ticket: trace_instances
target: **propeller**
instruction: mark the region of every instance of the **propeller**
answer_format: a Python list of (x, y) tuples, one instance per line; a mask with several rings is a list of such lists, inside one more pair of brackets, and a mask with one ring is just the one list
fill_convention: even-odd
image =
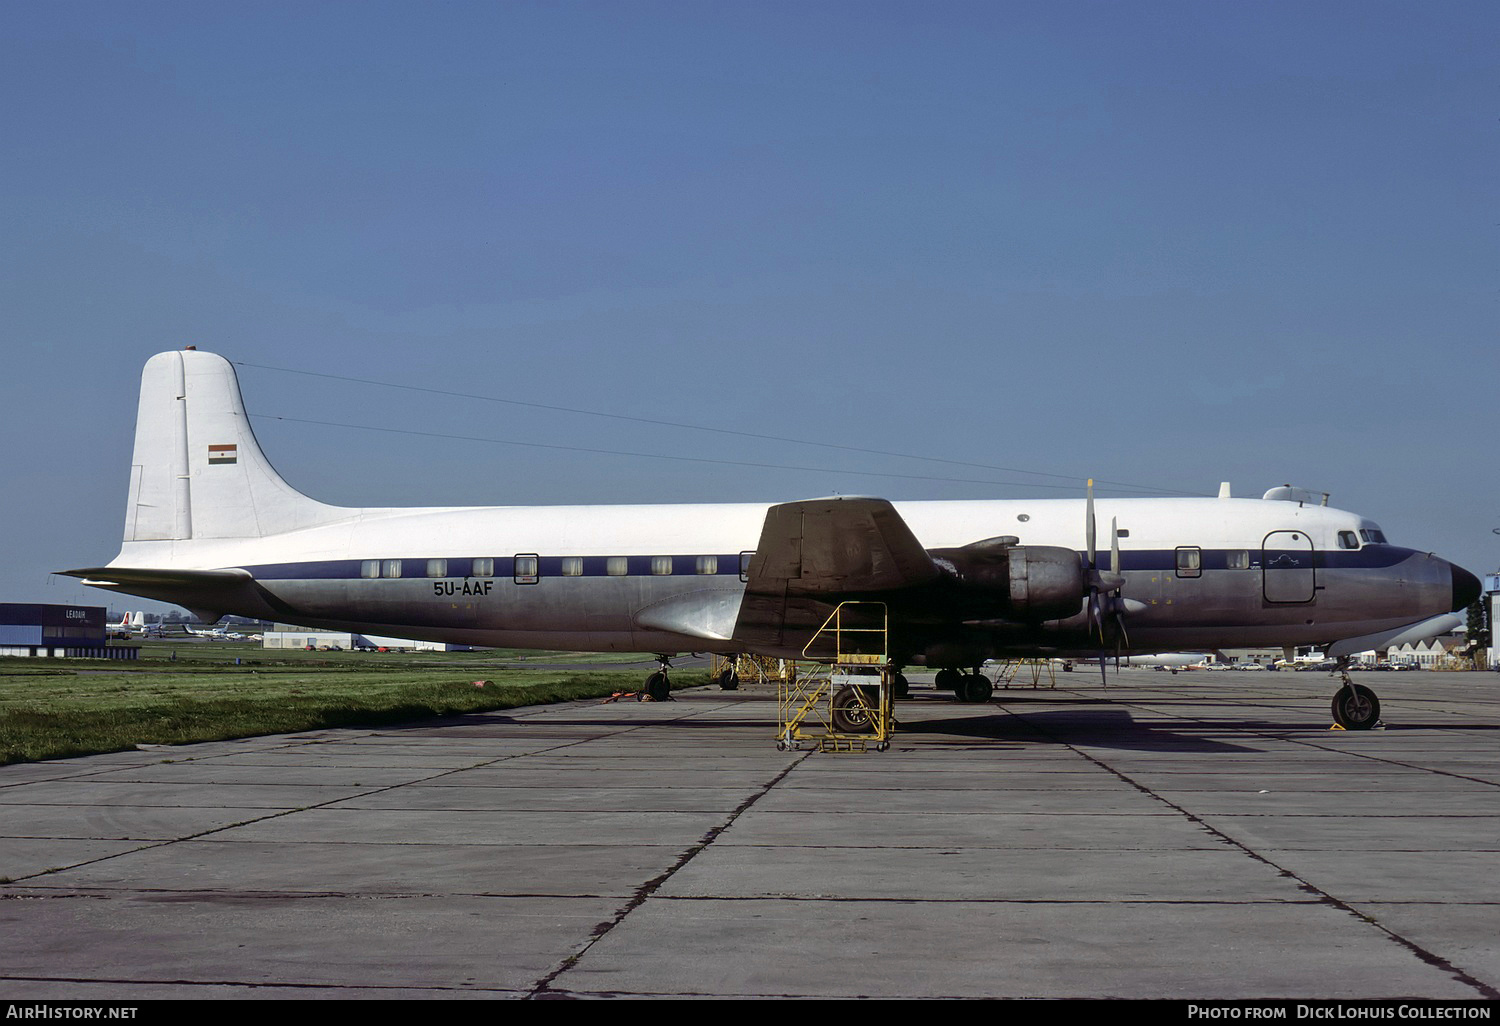
[(1120, 556), (1117, 518), (1112, 518), (1111, 531), (1111, 574), (1120, 581), (1110, 595), (1110, 606), (1116, 629), (1116, 665), (1118, 670), (1119, 662), (1119, 654), (1121, 646), (1129, 648), (1129, 641), (1124, 621), (1126, 603), (1121, 594), (1125, 580), (1120, 571)]
[(1097, 634), (1101, 647), (1100, 660), (1101, 674), (1106, 684), (1105, 654), (1102, 649), (1106, 639), (1105, 617), (1106, 613), (1114, 624), (1116, 666), (1118, 670), (1122, 643), (1129, 645), (1124, 623), (1125, 604), (1119, 595), (1126, 580), (1120, 572), (1119, 534), (1117, 518), (1112, 518), (1110, 567), (1108, 571), (1099, 570), (1097, 555), (1097, 532), (1093, 493), (1093, 480), (1089, 478), (1087, 488), (1086, 513), (1086, 570), (1088, 633), (1091, 637)]

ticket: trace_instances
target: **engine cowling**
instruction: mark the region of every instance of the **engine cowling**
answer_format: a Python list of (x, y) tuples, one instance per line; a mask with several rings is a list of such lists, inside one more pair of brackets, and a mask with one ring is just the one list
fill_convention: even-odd
[(1087, 575), (1077, 552), (1066, 547), (1018, 545), (1008, 536), (957, 549), (934, 551), (932, 555), (947, 565), (961, 586), (1005, 595), (1010, 613), (1015, 619), (1036, 622), (1066, 618), (1077, 614), (1087, 593)]
[(1047, 546), (1016, 546), (1008, 552), (1008, 581), (1011, 606), (1019, 618), (1038, 621), (1066, 618), (1077, 613), (1087, 592), (1087, 582), (1084, 568), (1076, 552), (1067, 548)]

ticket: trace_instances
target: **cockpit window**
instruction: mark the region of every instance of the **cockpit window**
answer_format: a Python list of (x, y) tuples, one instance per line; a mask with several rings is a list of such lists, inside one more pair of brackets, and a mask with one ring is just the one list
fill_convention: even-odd
[(1361, 529), (1360, 534), (1366, 543), (1371, 543), (1386, 544), (1387, 540), (1383, 532), (1378, 528), (1370, 528), (1368, 529)]
[(1358, 537), (1354, 531), (1345, 530), (1338, 532), (1338, 539), (1339, 547), (1345, 549), (1358, 549), (1360, 545)]

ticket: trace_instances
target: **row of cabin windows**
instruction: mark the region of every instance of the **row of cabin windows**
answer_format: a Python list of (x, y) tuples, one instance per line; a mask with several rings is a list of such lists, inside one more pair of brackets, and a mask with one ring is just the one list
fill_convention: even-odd
[[(403, 576), (403, 559), (387, 559), (383, 560), (365, 560), (361, 562), (361, 577), (369, 579), (382, 578), (399, 578)], [(514, 557), (514, 576), (518, 581), (533, 582), (539, 577), (539, 555), (527, 554)], [(694, 573), (698, 575), (716, 575), (719, 571), (719, 557), (715, 555), (694, 556)], [(584, 576), (584, 557), (561, 557), (560, 562), (560, 576)], [(606, 557), (605, 570), (607, 576), (627, 576), (629, 569), (629, 556)], [(659, 577), (674, 574), (674, 556), (652, 556), (650, 566), (651, 573)], [(479, 578), (494, 577), (495, 562), (494, 558), (474, 558), (469, 575)], [(448, 576), (448, 561), (444, 559), (425, 560), (425, 577), (442, 578)], [(747, 572), (750, 553), (741, 554), (741, 576)]]
[[(1202, 570), (1202, 556), (1200, 547), (1178, 547), (1175, 560), (1177, 577), (1200, 577)], [(1250, 565), (1250, 554), (1248, 550), (1228, 550), (1225, 554), (1225, 569), (1248, 569)]]
[[(362, 578), (400, 578), (403, 574), (403, 561), (399, 559), (361, 561)], [(1176, 551), (1176, 572), (1181, 577), (1200, 577), (1202, 568), (1201, 549), (1197, 547), (1178, 547)], [(514, 577), (518, 582), (533, 583), (539, 578), (539, 557), (535, 555), (519, 555), (514, 558)], [(650, 565), (651, 573), (657, 577), (674, 574), (674, 556), (652, 556)], [(1249, 550), (1228, 550), (1226, 554), (1226, 569), (1247, 569), (1251, 566)], [(561, 557), (560, 576), (582, 576), (584, 572), (584, 557)], [(627, 576), (629, 564), (628, 556), (606, 557), (605, 571), (608, 576)], [(699, 575), (714, 575), (718, 573), (718, 556), (695, 556), (694, 572)], [(477, 558), (472, 561), (471, 576), (481, 578), (494, 577), (494, 558)], [(447, 559), (430, 559), (425, 561), (425, 576), (431, 578), (447, 577)], [(1359, 544), (1352, 531), (1339, 532), (1340, 547), (1357, 549)], [(1385, 542), (1379, 531), (1361, 530), (1367, 542)], [(747, 572), (750, 552), (741, 555), (741, 577)]]

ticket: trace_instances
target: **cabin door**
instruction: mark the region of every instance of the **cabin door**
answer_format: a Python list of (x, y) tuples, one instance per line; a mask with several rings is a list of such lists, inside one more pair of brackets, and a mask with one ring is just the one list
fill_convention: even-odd
[(1301, 531), (1273, 531), (1264, 538), (1261, 559), (1263, 578), (1263, 592), (1265, 601), (1275, 603), (1306, 603), (1314, 600), (1316, 586), (1316, 576), (1313, 543), (1306, 533)]

